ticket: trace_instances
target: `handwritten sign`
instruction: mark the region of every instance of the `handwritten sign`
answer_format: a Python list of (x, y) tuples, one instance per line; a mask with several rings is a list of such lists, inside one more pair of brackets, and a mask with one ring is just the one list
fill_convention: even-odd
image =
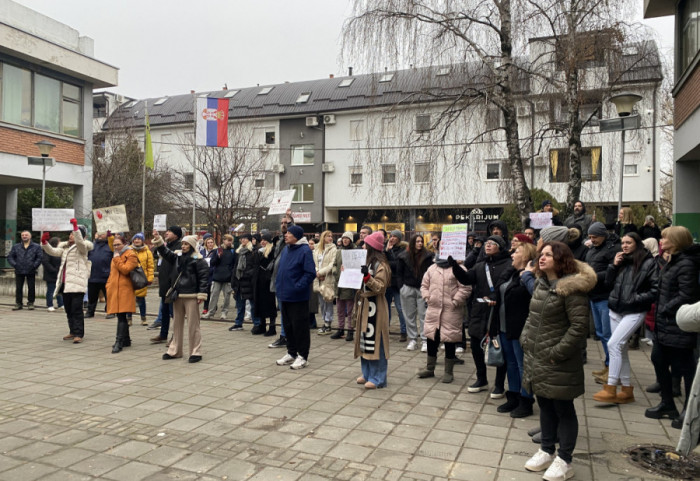
[(311, 223), (311, 212), (292, 212), (291, 214), (296, 224), (303, 223)]
[(153, 225), (153, 229), (159, 231), (159, 232), (163, 232), (167, 230), (167, 214), (163, 214), (159, 215), (155, 215), (154, 218)]
[(367, 251), (363, 249), (345, 249), (341, 251), (343, 266), (338, 283), (338, 288), (346, 288), (357, 289), (361, 288), (363, 276), (360, 269), (366, 262)]
[(530, 221), (530, 227), (537, 230), (552, 226), (552, 212), (541, 212), (537, 213), (529, 213)]
[(273, 198), (267, 215), (278, 215), (285, 214), (290, 207), (296, 191), (293, 189), (291, 190), (281, 191), (277, 191), (273, 194)]
[(48, 209), (32, 208), (32, 231), (72, 231), (73, 227), (69, 221), (75, 217), (74, 209)]
[(446, 260), (450, 255), (456, 260), (465, 260), (466, 256), (467, 236), (468, 224), (453, 224), (449, 225), (444, 225), (443, 227), (440, 245), (439, 257)]
[(115, 232), (125, 232), (129, 230), (125, 206), (126, 205), (119, 205), (95, 209), (94, 208), (93, 213), (97, 231), (102, 232), (110, 231)]

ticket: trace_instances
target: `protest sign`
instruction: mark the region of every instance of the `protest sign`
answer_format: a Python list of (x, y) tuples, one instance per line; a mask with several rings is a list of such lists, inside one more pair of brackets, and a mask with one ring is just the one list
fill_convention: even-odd
[(552, 226), (552, 212), (540, 212), (536, 213), (529, 213), (530, 221), (530, 227), (537, 230)]
[(287, 210), (291, 207), (292, 200), (296, 192), (293, 188), (292, 190), (281, 191), (277, 191), (273, 194), (273, 198), (269, 208), (268, 215), (278, 215), (285, 214)]
[(108, 231), (117, 232), (127, 232), (129, 229), (126, 212), (125, 205), (119, 205), (95, 209), (94, 208), (93, 213), (97, 232), (104, 232)]
[(167, 214), (163, 214), (159, 215), (155, 215), (154, 218), (153, 225), (153, 229), (159, 231), (159, 232), (163, 232), (167, 230)]
[(366, 262), (367, 251), (363, 249), (348, 249), (341, 251), (343, 266), (338, 283), (338, 287), (343, 288), (359, 289), (362, 285), (363, 274), (362, 274), (360, 269)]
[(50, 209), (32, 208), (32, 231), (73, 231), (73, 226), (69, 223), (70, 219), (75, 218), (75, 214), (74, 209)]
[(439, 257), (446, 260), (450, 255), (456, 260), (465, 260), (466, 256), (467, 240), (467, 236), (468, 224), (452, 224), (443, 226), (442, 234), (440, 244), (440, 250)]
[(311, 212), (292, 212), (291, 214), (293, 219), (294, 219), (295, 224), (307, 223), (311, 223)]

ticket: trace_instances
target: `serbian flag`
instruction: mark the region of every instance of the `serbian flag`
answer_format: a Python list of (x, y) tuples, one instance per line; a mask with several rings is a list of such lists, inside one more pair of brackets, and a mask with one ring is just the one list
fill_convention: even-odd
[(196, 112), (196, 146), (228, 147), (228, 119), (229, 99), (211, 98), (198, 98)]

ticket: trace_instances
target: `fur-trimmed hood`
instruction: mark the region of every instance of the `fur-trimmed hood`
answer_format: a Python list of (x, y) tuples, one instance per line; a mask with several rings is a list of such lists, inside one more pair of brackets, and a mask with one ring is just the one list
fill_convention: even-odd
[(554, 289), (557, 294), (563, 297), (576, 293), (588, 293), (596, 286), (597, 278), (595, 271), (586, 263), (577, 260), (576, 263), (578, 269), (577, 273), (565, 276), (560, 279), (558, 279), (554, 286)]

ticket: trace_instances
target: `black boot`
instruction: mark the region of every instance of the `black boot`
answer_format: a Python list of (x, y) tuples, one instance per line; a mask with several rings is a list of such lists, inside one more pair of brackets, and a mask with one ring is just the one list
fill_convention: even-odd
[(497, 412), (502, 413), (507, 413), (511, 412), (517, 408), (520, 402), (520, 397), (519, 393), (511, 391), (506, 391), (505, 395), (506, 395), (507, 402), (497, 407)]
[(529, 398), (521, 395), (519, 401), (520, 401), (518, 407), (509, 414), (513, 418), (522, 418), (527, 417), (532, 415), (533, 413), (534, 398)]
[(262, 319), (259, 325), (253, 327), (252, 331), (251, 329), (251, 334), (254, 335), (258, 335), (265, 334), (266, 330), (266, 320)]
[(112, 353), (118, 353), (122, 351), (123, 345), (125, 339), (126, 329), (128, 329), (128, 325), (126, 320), (119, 319), (117, 326), (117, 331), (115, 344), (114, 344), (112, 349)]
[(671, 426), (676, 429), (682, 429), (686, 413), (686, 409), (684, 408), (683, 410), (678, 417), (677, 417), (672, 421)]
[(131, 343), (129, 326), (128, 322), (126, 326), (125, 325), (125, 330), (123, 339), (122, 343), (122, 347), (131, 347)]
[(332, 339), (339, 339), (343, 337), (344, 335), (344, 329), (337, 329), (335, 333), (334, 333), (329, 337)]
[(264, 335), (265, 337), (269, 337), (276, 336), (277, 332), (276, 331), (276, 321), (275, 319), (271, 319), (267, 330)]
[(354, 331), (350, 329), (348, 329), (346, 336), (346, 341), (349, 342), (354, 341)]
[(659, 382), (654, 382), (654, 383), (650, 385), (646, 388), (646, 392), (651, 393), (660, 393), (661, 391), (661, 386)]
[(679, 414), (673, 401), (674, 400), (666, 401), (662, 400), (660, 404), (654, 407), (646, 409), (645, 413), (645, 417), (653, 419), (661, 419), (665, 417), (672, 419), (679, 417)]

